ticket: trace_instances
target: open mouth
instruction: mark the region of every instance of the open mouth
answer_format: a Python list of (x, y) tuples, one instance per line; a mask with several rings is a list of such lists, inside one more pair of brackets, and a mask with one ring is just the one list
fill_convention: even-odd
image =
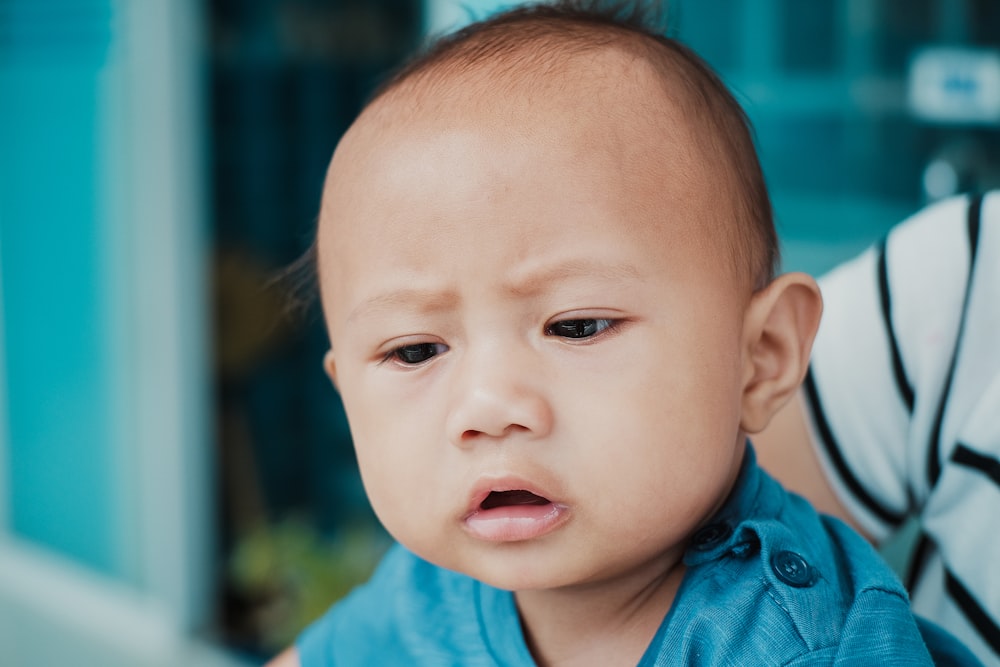
[(480, 510), (487, 510), (504, 507), (534, 505), (539, 506), (548, 505), (552, 502), (527, 490), (510, 490), (506, 491), (494, 491), (490, 492), (480, 505)]
[(526, 489), (510, 488), (504, 490), (491, 490), (463, 519), (464, 526), (475, 538), (489, 542), (517, 542), (538, 538), (559, 528), (569, 517), (569, 509), (567, 505), (557, 502)]

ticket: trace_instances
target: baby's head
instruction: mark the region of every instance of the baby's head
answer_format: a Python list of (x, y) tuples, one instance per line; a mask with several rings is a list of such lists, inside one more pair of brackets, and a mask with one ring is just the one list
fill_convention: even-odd
[(443, 41), (395, 77), (362, 113), (337, 147), (325, 185), (317, 243), (322, 302), (332, 346), (325, 365), (343, 397), (367, 493), (379, 518), (398, 540), (422, 557), (500, 587), (521, 590), (598, 584), (677, 562), (689, 535), (722, 504), (740, 468), (747, 433), (761, 429), (801, 380), (820, 306), (815, 284), (800, 274), (771, 279), (777, 251), (767, 194), (744, 113), (709, 68), (686, 48), (629, 24), (562, 6), (513, 11)]

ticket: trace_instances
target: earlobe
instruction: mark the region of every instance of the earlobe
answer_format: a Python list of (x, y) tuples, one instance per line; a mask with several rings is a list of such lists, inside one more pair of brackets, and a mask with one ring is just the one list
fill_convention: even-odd
[(806, 374), (812, 343), (818, 327), (822, 310), (822, 301), (818, 287), (811, 277), (802, 273), (789, 273), (778, 277), (767, 287), (754, 295), (748, 307), (744, 325), (744, 378), (741, 419), (741, 428), (748, 433), (757, 433), (764, 429), (774, 415), (794, 394)]
[(337, 386), (336, 365), (334, 351), (331, 349), (326, 352), (323, 361), (323, 366), (324, 370), (334, 386), (339, 392), (339, 387)]

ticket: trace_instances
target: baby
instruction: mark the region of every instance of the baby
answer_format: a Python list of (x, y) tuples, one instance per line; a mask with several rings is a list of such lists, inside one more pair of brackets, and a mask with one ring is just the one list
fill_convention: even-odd
[(746, 436), (761, 430), (801, 383), (822, 306), (817, 286), (804, 274), (773, 275), (778, 248), (769, 201), (744, 112), (708, 66), (684, 46), (640, 25), (640, 19), (564, 3), (511, 10), (444, 39), (392, 79), (361, 114), (337, 147), (325, 183), (316, 249), (322, 304), (332, 346), (324, 364), (346, 407), (365, 488), (377, 516), (398, 542), (371, 579), (312, 626), (274, 665), (421, 665), (932, 664), (900, 583), (862, 538), (783, 490), (758, 467)]

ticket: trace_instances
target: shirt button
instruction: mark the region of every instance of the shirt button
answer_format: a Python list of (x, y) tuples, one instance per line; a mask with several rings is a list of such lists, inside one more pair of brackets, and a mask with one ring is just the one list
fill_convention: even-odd
[(710, 524), (698, 530), (694, 535), (692, 539), (692, 547), (699, 551), (707, 551), (718, 545), (725, 540), (731, 535), (732, 531), (730, 526), (723, 523), (717, 524)]
[(794, 587), (807, 587), (813, 585), (816, 579), (815, 571), (800, 554), (790, 551), (779, 551), (771, 558), (771, 566), (778, 579), (787, 584)]

